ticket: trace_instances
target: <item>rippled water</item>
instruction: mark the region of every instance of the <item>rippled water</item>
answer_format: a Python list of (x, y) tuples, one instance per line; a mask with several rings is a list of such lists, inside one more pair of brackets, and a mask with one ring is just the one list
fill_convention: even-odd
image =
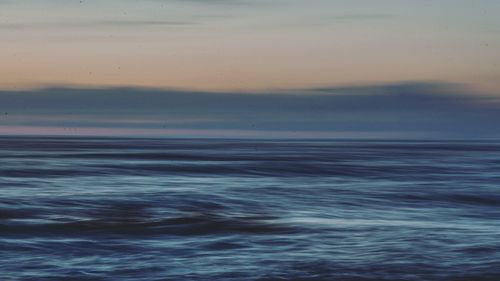
[(28, 138), (2, 137), (0, 144), (0, 280), (461, 280), (500, 280), (500, 142), (401, 142), (182, 140), (79, 138)]

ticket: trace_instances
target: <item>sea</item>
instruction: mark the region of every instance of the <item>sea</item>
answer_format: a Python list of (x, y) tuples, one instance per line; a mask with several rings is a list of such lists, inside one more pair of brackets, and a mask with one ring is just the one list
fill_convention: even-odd
[(338, 280), (342, 281), (415, 280), (500, 281), (500, 142), (488, 141), (306, 140), (172, 139), (68, 137), (11, 137), (0, 137), (0, 280), (173, 280), (177, 281), (192, 280)]

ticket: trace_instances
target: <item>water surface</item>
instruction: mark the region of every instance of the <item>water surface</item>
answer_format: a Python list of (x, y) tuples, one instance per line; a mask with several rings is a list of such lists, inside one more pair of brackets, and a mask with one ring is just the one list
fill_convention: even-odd
[(500, 142), (299, 141), (75, 138), (1, 137), (0, 145), (0, 280), (461, 280), (500, 280)]

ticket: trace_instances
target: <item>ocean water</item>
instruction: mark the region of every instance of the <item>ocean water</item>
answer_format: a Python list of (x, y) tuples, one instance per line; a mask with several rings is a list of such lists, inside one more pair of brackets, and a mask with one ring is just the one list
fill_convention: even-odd
[(286, 141), (81, 138), (2, 137), (0, 141), (0, 280), (316, 280), (500, 280), (500, 142)]

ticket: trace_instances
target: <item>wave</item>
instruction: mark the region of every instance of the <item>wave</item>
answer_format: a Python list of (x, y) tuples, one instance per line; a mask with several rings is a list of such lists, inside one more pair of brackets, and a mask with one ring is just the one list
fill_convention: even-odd
[(458, 177), (467, 172), (457, 173), (456, 168), (452, 167), (417, 165), (410, 166), (372, 163), (354, 164), (296, 161), (283, 161), (227, 162), (219, 162), (211, 163), (212, 160), (199, 160), (201, 161), (152, 163), (144, 162), (125, 162), (116, 164), (106, 163), (75, 163), (68, 167), (60, 167), (32, 168), (22, 167), (18, 168), (0, 167), (0, 177), (21, 178), (42, 178), (88, 176), (105, 176), (114, 175), (118, 176), (133, 175), (143, 176), (182, 175), (235, 176), (262, 176), (285, 177), (295, 176), (302, 177), (315, 177), (319, 176), (332, 177), (379, 178), (400, 178), (439, 177), (443, 178), (453, 175)]
[[(228, 217), (211, 214), (195, 214), (191, 215), (161, 219), (157, 218), (132, 218), (122, 217), (118, 219), (107, 218), (105, 219), (94, 219), (60, 223), (4, 223), (0, 224), (0, 232), (4, 235), (73, 235), (80, 236), (109, 234), (134, 235), (191, 235), (250, 234), (254, 235), (263, 234), (284, 234), (298, 232), (299, 230), (292, 227), (269, 222), (269, 218), (249, 217)], [(14, 215), (9, 218), (21, 218), (18, 216)]]

